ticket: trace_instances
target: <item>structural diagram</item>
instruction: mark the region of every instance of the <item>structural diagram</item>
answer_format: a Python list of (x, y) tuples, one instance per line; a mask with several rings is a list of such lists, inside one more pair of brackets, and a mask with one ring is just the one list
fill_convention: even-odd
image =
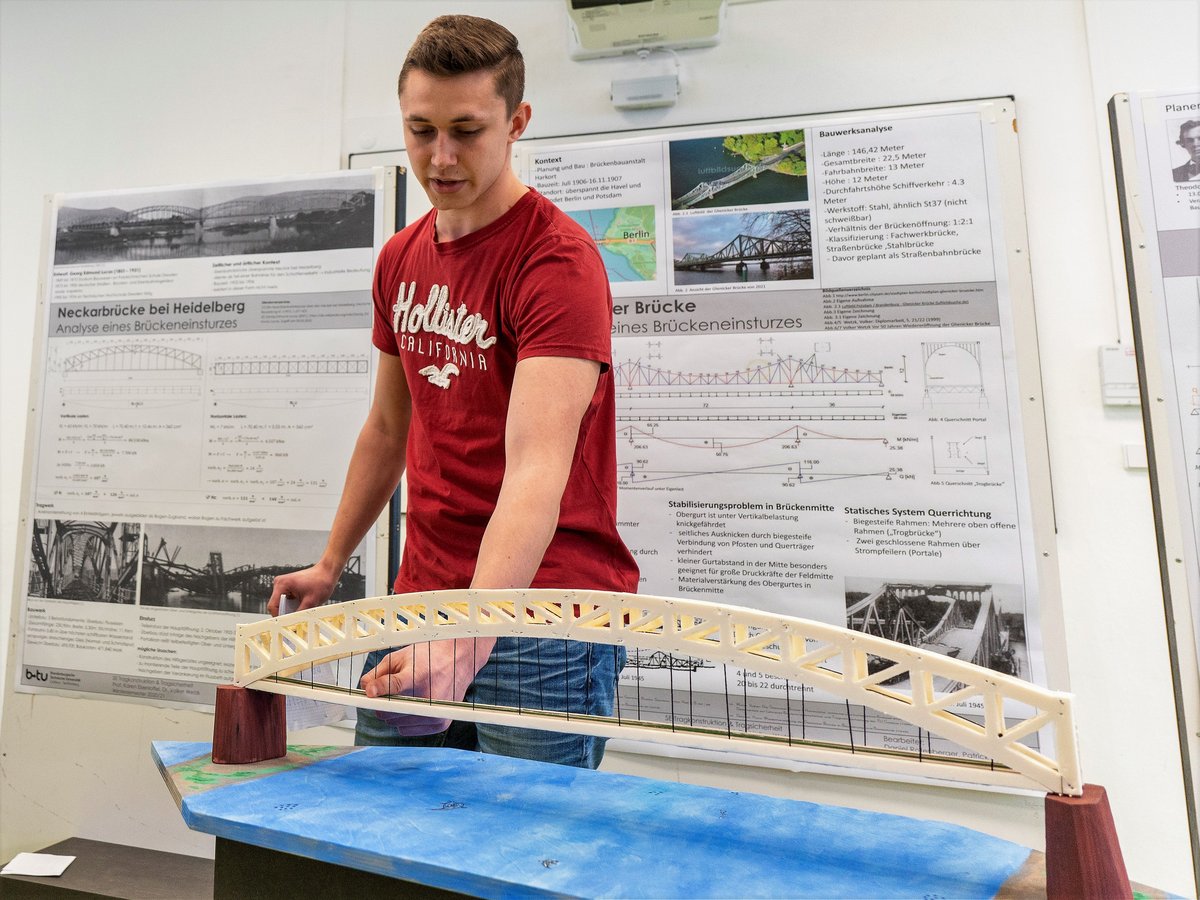
[(114, 603), (132, 604), (135, 600), (140, 530), (134, 523), (67, 520), (35, 520), (32, 539), (29, 596), (34, 597)]
[(881, 370), (855, 369), (833, 366), (818, 362), (815, 353), (805, 357), (777, 356), (773, 359), (756, 361), (740, 368), (724, 371), (707, 370), (695, 371), (672, 370), (641, 360), (628, 360), (618, 365), (614, 372), (618, 389), (659, 388), (691, 388), (699, 386), (730, 387), (745, 385), (749, 386), (794, 388), (798, 386), (850, 385), (867, 385), (881, 390), (883, 382)]
[(981, 341), (963, 341), (959, 342), (922, 342), (924, 385), (924, 404), (928, 407), (952, 405), (967, 405), (986, 408), (988, 402), (984, 386)]
[(366, 399), (370, 362), (368, 356), (354, 353), (302, 357), (274, 354), (261, 357), (225, 357), (217, 359), (211, 366), (210, 394), (214, 400), (246, 407), (289, 409), (322, 407), (361, 402)]
[(614, 370), (618, 391), (619, 477), (623, 486), (707, 476), (771, 477), (787, 484), (887, 473), (878, 458), (864, 468), (845, 466), (844, 453), (836, 467), (823, 465), (816, 448), (834, 444), (885, 447), (888, 440), (882, 430), (886, 415), (882, 370), (836, 366), (818, 361), (816, 353), (803, 356), (770, 353), (728, 370), (671, 368), (661, 363), (661, 350), (652, 343), (647, 356), (619, 363)]
[(965, 438), (948, 439), (930, 438), (934, 474), (939, 475), (964, 474), (975, 475), (990, 475), (986, 436), (976, 435)]
[(765, 476), (792, 484), (814, 479), (811, 468), (800, 462), (787, 462), (750, 466), (711, 467), (706, 469), (676, 467), (664, 468), (655, 467), (648, 459), (638, 459), (630, 462), (618, 461), (618, 483), (622, 486), (633, 486), (650, 482), (659, 482), (690, 478), (716, 476)]
[(63, 359), (60, 365), (62, 377), (61, 397), (67, 402), (104, 407), (165, 407), (198, 400), (201, 395), (201, 383), (203, 372), (202, 355), (179, 347), (145, 343), (116, 343), (79, 352)]

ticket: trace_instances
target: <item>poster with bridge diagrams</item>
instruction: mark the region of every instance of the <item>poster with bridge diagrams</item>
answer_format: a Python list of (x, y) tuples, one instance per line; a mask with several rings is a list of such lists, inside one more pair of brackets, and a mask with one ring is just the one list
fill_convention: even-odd
[(1200, 91), (1119, 94), (1108, 104), (1118, 162), (1117, 172), (1134, 326), (1134, 340), (1141, 378), (1143, 415), (1147, 431), (1152, 490), (1170, 622), (1182, 622), (1190, 609), (1193, 635), (1179, 634), (1178, 641), (1192, 643), (1200, 657), (1200, 292)]
[[(265, 616), (274, 576), (313, 564), (322, 552), (358, 428), (367, 413), (373, 377), (370, 288), (374, 260), (394, 211), (397, 172), (383, 169), (293, 178), (55, 196), (49, 206), (33, 450), (27, 462), (28, 519), (18, 689), (108, 694), (154, 701), (211, 704), (215, 685), (230, 680), (235, 625)], [(374, 543), (364, 543), (346, 566), (336, 592), (343, 600), (376, 592)]]
[[(1047, 500), (1036, 506), (1031, 472), (1047, 481), (1045, 456), (1032, 455), (1026, 437), (1044, 426), (1021, 407), (1021, 385), (1039, 384), (1035, 353), (1019, 372), (1017, 342), (1037, 343), (1031, 333), (1018, 334), (1016, 309), (1031, 309), (1027, 269), (1010, 278), (1008, 240), (1024, 228), (1011, 101), (999, 100), (808, 118), (671, 129), (593, 140), (523, 142), (516, 147), (519, 170), (530, 183), (584, 222), (593, 210), (640, 209), (637, 225), (624, 230), (615, 214), (590, 230), (604, 253), (654, 254), (654, 276), (635, 280), (612, 266), (620, 526), (642, 569), (641, 592), (737, 604), (849, 627), (1046, 684), (1047, 663), (1042, 634), (1042, 604), (1057, 593), (1056, 573), (1041, 562), (1051, 539)], [(720, 729), (751, 719), (783, 736), (880, 746), (899, 751), (962, 754), (896, 722), (778, 679), (659, 657), (633, 657), (622, 678), (622, 697), (670, 722)], [(950, 696), (957, 686), (940, 683), (934, 692)], [(956, 704), (965, 716), (982, 709)]]

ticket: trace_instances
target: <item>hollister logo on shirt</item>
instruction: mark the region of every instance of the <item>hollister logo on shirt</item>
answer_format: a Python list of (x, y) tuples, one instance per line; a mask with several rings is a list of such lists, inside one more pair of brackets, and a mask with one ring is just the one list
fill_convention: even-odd
[[(448, 360), (444, 365), (430, 365), (418, 370), (435, 386), (448, 390), (451, 377), (460, 374), (462, 367), (487, 369), (484, 353), (470, 352), (457, 346), (473, 345), (483, 351), (496, 343), (496, 337), (487, 335), (489, 322), (479, 313), (469, 313), (465, 304), (461, 304), (455, 309), (451, 308), (448, 286), (434, 284), (430, 289), (426, 302), (414, 304), (417, 282), (406, 283), (401, 283), (393, 310), (392, 324), (400, 350)], [(427, 335), (440, 336), (446, 340), (432, 340)]]

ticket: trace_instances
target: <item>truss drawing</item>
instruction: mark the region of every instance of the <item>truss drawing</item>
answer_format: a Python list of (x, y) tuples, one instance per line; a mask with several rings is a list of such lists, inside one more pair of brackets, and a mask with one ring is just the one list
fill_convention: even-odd
[(369, 370), (369, 360), (365, 357), (340, 357), (327, 359), (248, 359), (220, 360), (212, 365), (213, 376), (323, 375), (366, 375)]
[(819, 399), (867, 397), (884, 397), (884, 390), (876, 387), (810, 387), (806, 388), (760, 389), (661, 389), (625, 389), (620, 396), (623, 401), (645, 399), (661, 400), (682, 399), (717, 399), (734, 401), (742, 399), (767, 399), (788, 398), (793, 400), (811, 398)]
[(674, 371), (651, 364), (641, 359), (624, 361), (613, 369), (618, 390), (650, 387), (661, 388), (756, 385), (766, 386), (825, 385), (883, 385), (882, 370), (840, 368), (818, 363), (814, 353), (804, 358), (789, 356), (751, 364), (743, 368), (723, 372), (713, 371)]
[(173, 347), (134, 343), (102, 347), (78, 353), (63, 360), (62, 370), (67, 377), (77, 374), (111, 372), (181, 372), (198, 376), (202, 368), (202, 358), (200, 354)]
[[(365, 708), (684, 745), (930, 776), (964, 782), (1010, 785), (1072, 795), (1082, 794), (1071, 697), (958, 659), (926, 652), (873, 635), (820, 622), (693, 600), (604, 592), (529, 589), (504, 591), (457, 590), (371, 598), (318, 607), (237, 627), (234, 662), (235, 684), (259, 690), (327, 700)], [(979, 761), (859, 747), (855, 754), (842, 747), (722, 730), (530, 709), (516, 710), (405, 696), (368, 698), (363, 691), (310, 683), (299, 677), (310, 666), (376, 650), (422, 641), (504, 636), (570, 639), (696, 658), (795, 681), (884, 713), (945, 738), (983, 757)], [(1046, 728), (1052, 733), (1053, 758), (1020, 743), (1022, 738)], [(952, 706), (974, 699), (983, 707), (981, 723), (951, 711)], [(937, 695), (934, 679), (963, 685), (952, 693)], [(907, 676), (908, 691), (885, 684), (900, 672)], [(872, 673), (869, 657), (887, 660), (887, 666)], [(1030, 710), (1023, 716), (1008, 715), (1006, 705)]]
[(922, 342), (924, 385), (924, 402), (926, 406), (957, 405), (988, 406), (983, 378), (981, 341), (950, 342)]
[(935, 475), (957, 474), (990, 475), (986, 436), (976, 435), (962, 439), (944, 439), (930, 438), (933, 469)]
[(679, 412), (663, 413), (654, 413), (639, 411), (635, 414), (617, 414), (616, 422), (645, 422), (649, 423), (666, 422), (824, 422), (830, 421), (847, 422), (874, 422), (887, 420), (884, 413), (858, 413), (836, 412), (808, 414), (798, 414), (793, 412), (738, 414), (700, 413), (683, 410)]
[(82, 351), (63, 358), (57, 367), (63, 376), (59, 391), (63, 401), (105, 408), (124, 407), (165, 407), (197, 401), (201, 398), (202, 355), (177, 347), (133, 342), (113, 344)]
[(715, 477), (773, 479), (785, 487), (839, 479), (888, 476), (887, 442), (883, 429), (890, 410), (881, 369), (841, 367), (820, 362), (817, 354), (830, 352), (827, 344), (815, 343), (811, 354), (791, 354), (776, 351), (776, 341), (759, 340), (743, 350), (722, 349), (729, 362), (710, 356), (693, 366), (667, 367), (654, 357), (655, 342), (648, 343), (649, 354), (617, 366), (617, 428), (623, 450), (618, 466), (621, 487), (630, 488), (677, 480)]
[(642, 428), (640, 418), (637, 423), (617, 428), (617, 437), (631, 444), (644, 444), (656, 442), (683, 449), (710, 450), (722, 455), (729, 451), (774, 442), (788, 448), (794, 448), (807, 441), (845, 441), (859, 443), (878, 443), (886, 446), (889, 438), (878, 436), (857, 436), (836, 434), (796, 425), (767, 434), (718, 436), (714, 434), (676, 432), (656, 427), (652, 424)]
[(211, 374), (210, 389), (212, 399), (241, 407), (271, 409), (311, 409), (364, 402), (368, 394), (367, 376), (370, 372), (370, 357), (354, 354), (333, 354), (325, 357), (220, 358), (214, 361), (210, 369)]

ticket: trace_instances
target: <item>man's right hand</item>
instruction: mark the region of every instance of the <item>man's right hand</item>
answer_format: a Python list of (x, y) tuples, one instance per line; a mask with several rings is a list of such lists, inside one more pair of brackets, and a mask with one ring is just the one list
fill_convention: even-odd
[(333, 574), (324, 566), (318, 564), (309, 568), (284, 575), (278, 576), (274, 579), (273, 592), (268, 604), (268, 611), (271, 616), (278, 616), (282, 594), (300, 601), (297, 611), (323, 604), (332, 594), (337, 584), (340, 571)]

